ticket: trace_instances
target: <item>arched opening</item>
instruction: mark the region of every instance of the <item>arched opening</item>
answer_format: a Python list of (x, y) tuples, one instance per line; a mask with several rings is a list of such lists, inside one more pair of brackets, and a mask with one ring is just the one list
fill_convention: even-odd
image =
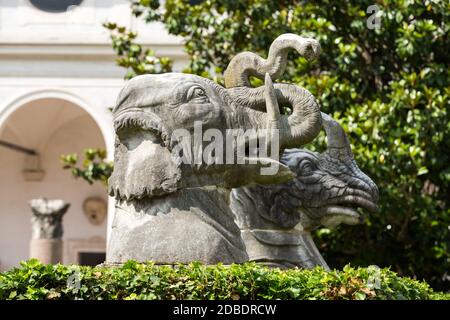
[[(15, 266), (22, 260), (29, 259), (29, 244), (31, 237), (31, 210), (27, 201), (34, 198), (63, 199), (72, 205), (63, 219), (64, 233), (63, 240), (64, 244), (63, 263), (79, 263), (81, 259), (97, 259), (105, 249), (107, 223), (106, 218), (99, 224), (93, 223), (84, 212), (83, 204), (87, 198), (100, 198), (107, 204), (106, 188), (100, 183), (90, 185), (83, 181), (72, 177), (70, 173), (61, 168), (59, 155), (76, 152), (80, 154), (86, 148), (107, 148), (104, 134), (97, 121), (86, 111), (86, 107), (60, 97), (46, 97), (42, 95), (34, 99), (28, 99), (10, 111), (0, 124), (0, 140), (36, 151), (39, 155), (39, 161), (30, 160), (30, 155), (10, 148), (0, 146), (0, 268), (4, 270)], [(25, 171), (31, 166), (42, 170), (42, 175), (28, 177)]]

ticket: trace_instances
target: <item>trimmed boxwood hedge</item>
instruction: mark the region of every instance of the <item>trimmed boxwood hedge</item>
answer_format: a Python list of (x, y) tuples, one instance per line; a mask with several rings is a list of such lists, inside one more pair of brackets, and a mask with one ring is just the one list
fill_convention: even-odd
[(450, 294), (434, 293), (427, 283), (400, 276), (388, 269), (344, 267), (342, 271), (335, 270), (328, 272), (320, 268), (309, 270), (294, 269), (290, 270), (271, 269), (251, 263), (227, 266), (222, 265), (206, 266), (195, 262), (189, 265), (165, 266), (157, 266), (151, 263), (143, 264), (131, 261), (119, 267), (95, 267), (56, 265), (43, 265), (38, 260), (32, 259), (9, 271), (0, 274), (0, 299), (85, 299), (89, 300), (102, 299), (449, 299)]

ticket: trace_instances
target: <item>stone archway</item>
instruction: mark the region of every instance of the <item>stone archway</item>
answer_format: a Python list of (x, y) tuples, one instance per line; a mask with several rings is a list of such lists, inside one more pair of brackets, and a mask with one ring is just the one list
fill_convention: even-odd
[[(26, 155), (0, 146), (0, 221), (0, 268), (7, 269), (18, 264), (20, 260), (28, 259), (29, 245), (31, 234), (29, 200), (37, 197), (60, 198), (72, 204), (64, 219), (64, 242), (82, 241), (89, 245), (89, 239), (96, 239), (94, 246), (99, 251), (99, 239), (106, 239), (106, 220), (99, 225), (92, 225), (83, 213), (83, 201), (90, 197), (99, 197), (108, 202), (105, 187), (99, 183), (92, 186), (83, 181), (74, 179), (69, 172), (62, 170), (59, 160), (59, 155), (75, 152), (79, 153), (85, 148), (94, 147), (105, 148), (111, 152), (110, 131), (107, 124), (108, 120), (104, 119), (82, 99), (61, 91), (54, 90), (34, 92), (13, 100), (7, 106), (0, 109), (0, 139), (35, 150), (40, 154), (40, 164), (45, 173), (42, 181), (27, 181), (23, 174), (24, 167), (27, 163)], [(66, 251), (63, 257), (67, 257)]]
[[(100, 112), (98, 105), (96, 109), (93, 103), (78, 95), (69, 91), (51, 88), (47, 89), (43, 89), (35, 90), (23, 93), (5, 102), (0, 102), (0, 136), (5, 126), (6, 120), (17, 110), (28, 103), (42, 99), (60, 99), (71, 103), (82, 109), (91, 116), (98, 126), (103, 136), (106, 145), (106, 149), (108, 152), (108, 158), (113, 159), (114, 143), (112, 125), (108, 119), (105, 119), (105, 112)], [(105, 106), (100, 106), (103, 110)]]

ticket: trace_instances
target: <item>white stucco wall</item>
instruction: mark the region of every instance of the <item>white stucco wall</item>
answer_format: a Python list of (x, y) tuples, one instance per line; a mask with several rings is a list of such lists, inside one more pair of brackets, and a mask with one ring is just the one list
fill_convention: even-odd
[[(22, 174), (26, 155), (2, 147), (0, 151), (0, 259), (2, 270), (17, 265), (20, 260), (28, 259), (31, 224), (30, 225), (31, 211), (28, 205), (29, 199), (42, 197), (62, 199), (73, 204), (64, 218), (64, 239), (88, 239), (94, 237), (106, 238), (106, 219), (102, 225), (95, 226), (89, 223), (82, 210), (82, 203), (87, 197), (95, 196), (107, 199), (105, 187), (98, 182), (91, 186), (81, 180), (74, 180), (68, 171), (62, 171), (59, 159), (59, 155), (75, 152), (81, 152), (84, 148), (93, 147), (105, 147), (101, 132), (92, 118), (79, 107), (61, 100), (53, 100), (49, 99), (32, 102), (27, 104), (12, 114), (0, 137), (1, 139), (36, 149), (41, 156), (41, 164), (46, 173), (43, 180), (39, 182), (26, 182)], [(42, 113), (43, 108), (46, 112)]]
[(170, 57), (175, 61), (174, 69), (180, 72), (187, 63), (187, 56), (184, 52), (181, 39), (168, 34), (161, 23), (145, 24), (142, 20), (133, 18), (129, 6), (130, 0), (84, 0), (78, 8), (70, 12), (53, 14), (41, 11), (32, 6), (28, 0), (0, 0), (0, 77), (49, 77), (122, 78), (125, 73), (124, 69), (116, 66), (114, 61), (115, 57), (109, 36), (109, 31), (101, 26), (105, 21), (114, 22), (139, 33), (138, 42), (154, 50), (157, 55)]

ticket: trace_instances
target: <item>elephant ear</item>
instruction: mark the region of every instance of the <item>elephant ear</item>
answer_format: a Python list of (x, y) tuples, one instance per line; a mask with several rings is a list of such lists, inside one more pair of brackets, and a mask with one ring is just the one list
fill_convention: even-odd
[(270, 210), (262, 212), (262, 216), (268, 220), (279, 226), (283, 228), (293, 228), (300, 222), (301, 216), (300, 218), (299, 208), (301, 204), (299, 199), (292, 196), (289, 192), (289, 187), (283, 184), (283, 187), (278, 190), (271, 195)]
[[(266, 185), (259, 185), (234, 189), (232, 193), (232, 207), (234, 211), (240, 213), (238, 216), (241, 225), (245, 225), (244, 221), (249, 220), (251, 216), (259, 215), (262, 218), (258, 218), (257, 221), (265, 220), (282, 229), (290, 229), (296, 226), (300, 222), (300, 218), (299, 208), (301, 204), (300, 200), (290, 194), (288, 185), (286, 184), (272, 186)], [(255, 225), (255, 221), (251, 224)]]

